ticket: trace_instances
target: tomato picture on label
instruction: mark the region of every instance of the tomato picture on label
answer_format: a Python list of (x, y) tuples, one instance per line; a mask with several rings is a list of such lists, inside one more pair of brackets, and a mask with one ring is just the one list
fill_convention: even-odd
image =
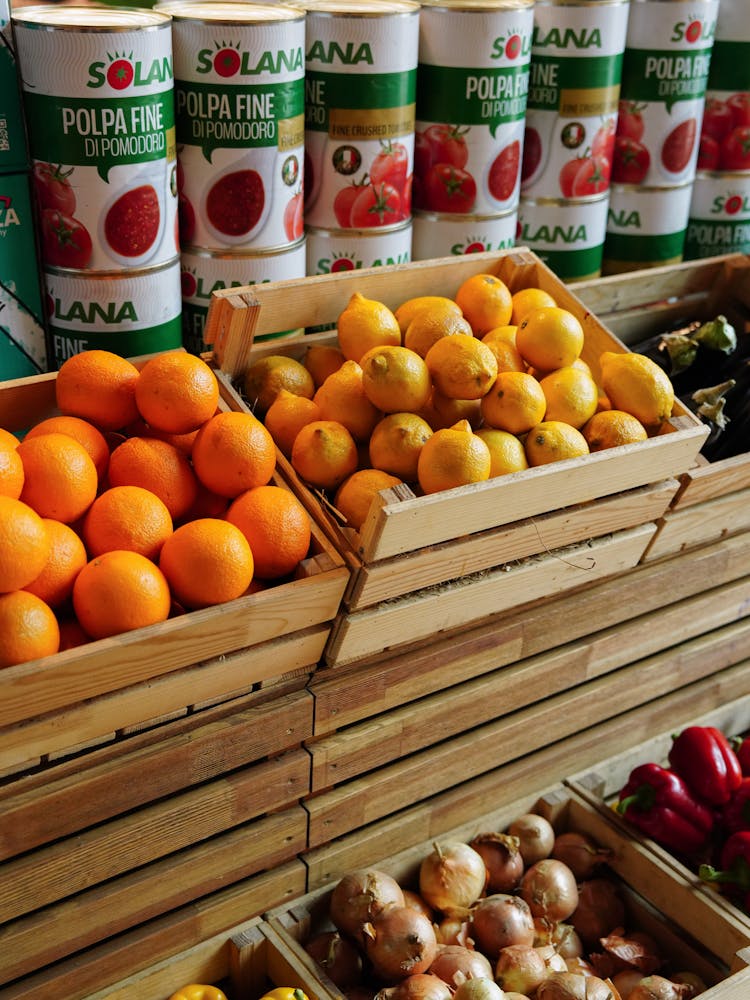
[(213, 56), (213, 67), (218, 76), (225, 78), (233, 76), (240, 70), (241, 64), (241, 58), (239, 52), (235, 49), (231, 47), (223, 47)]
[(195, 236), (196, 224), (196, 212), (191, 202), (184, 193), (179, 193), (177, 201), (177, 209), (179, 240), (181, 245), (186, 245), (191, 244)]
[(190, 270), (181, 270), (181, 294), (183, 298), (192, 298), (195, 294), (197, 290), (197, 283), (195, 275)]
[(439, 212), (466, 214), (471, 212), (475, 204), (477, 189), (474, 177), (464, 169), (443, 163), (437, 163), (430, 170), (425, 179), (424, 198), (429, 209)]
[(432, 150), (432, 164), (448, 164), (460, 168), (464, 168), (468, 162), (469, 151), (466, 139), (469, 129), (457, 125), (441, 124), (430, 125), (425, 131), (424, 135)]
[(304, 232), (303, 209), (303, 196), (301, 191), (291, 197), (285, 208), (283, 218), (284, 230), (288, 240), (294, 242), (301, 238)]
[(685, 37), (688, 42), (694, 43), (700, 39), (702, 31), (702, 26), (700, 20), (693, 20), (687, 27), (685, 33)]
[(736, 127), (750, 125), (750, 92), (744, 91), (730, 95), (726, 100), (726, 105), (731, 110), (733, 125)]
[(733, 129), (722, 141), (720, 145), (720, 170), (750, 170), (750, 126), (741, 126)]
[(532, 176), (538, 168), (541, 162), (543, 150), (542, 138), (538, 130), (530, 126), (526, 126), (524, 133), (523, 156), (522, 160), (521, 177), (522, 183)]
[(577, 174), (582, 162), (582, 158), (577, 157), (565, 162), (560, 171), (558, 179), (561, 194), (565, 198), (573, 198), (573, 185)]
[(333, 209), (338, 225), (343, 228), (350, 228), (352, 224), (351, 221), (351, 213), (353, 205), (357, 197), (360, 193), (367, 185), (367, 180), (360, 182), (353, 182), (340, 189), (334, 198)]
[(353, 261), (346, 257), (339, 257), (332, 262), (330, 269), (330, 273), (337, 273), (355, 270), (355, 265)]
[(521, 156), (521, 149), (519, 140), (514, 140), (506, 146), (497, 154), (490, 167), (487, 183), (491, 197), (500, 202), (505, 202), (513, 195), (518, 181)]
[(41, 214), (41, 244), (43, 261), (49, 265), (70, 268), (86, 268), (90, 263), (93, 249), (91, 237), (88, 231), (80, 221), (55, 209), (44, 209)]
[(572, 195), (577, 198), (591, 196), (600, 194), (608, 189), (610, 176), (610, 164), (605, 156), (593, 156), (582, 157), (579, 166), (572, 183)]
[(617, 183), (630, 184), (639, 184), (643, 182), (649, 170), (651, 158), (647, 147), (639, 141), (625, 136), (616, 136), (614, 147), (611, 178)]
[(595, 133), (591, 143), (591, 154), (595, 157), (605, 157), (610, 165), (612, 161), (616, 129), (616, 119), (613, 117), (604, 120)]
[(689, 165), (695, 146), (697, 134), (697, 123), (695, 118), (689, 118), (675, 126), (665, 139), (661, 151), (661, 163), (668, 172), (677, 174), (682, 173)]
[(383, 183), (390, 184), (399, 191), (403, 190), (408, 172), (408, 150), (403, 144), (396, 142), (381, 143), (381, 148), (374, 158), (370, 167), (370, 178), (372, 183), (376, 185)]
[(508, 59), (516, 59), (521, 52), (522, 46), (522, 40), (520, 34), (514, 33), (507, 39), (505, 46), (505, 54)]
[(385, 183), (377, 185), (371, 184), (361, 187), (351, 207), (350, 224), (352, 228), (360, 229), (386, 226), (401, 220), (401, 201), (399, 193), (392, 185)]
[(125, 89), (132, 83), (134, 76), (134, 70), (131, 62), (127, 59), (119, 58), (113, 61), (108, 68), (106, 75), (107, 82), (114, 90), (121, 90)]
[(719, 168), (720, 154), (720, 145), (718, 141), (709, 135), (702, 133), (699, 142), (697, 162), (697, 170), (715, 170)]
[(265, 205), (265, 187), (261, 176), (255, 169), (247, 168), (242, 170), (232, 171), (219, 178), (211, 187), (206, 198), (206, 217), (216, 231), (229, 237), (238, 238), (246, 235), (253, 231), (262, 216)]
[(743, 207), (743, 198), (739, 195), (732, 195), (725, 201), (724, 208), (726, 214), (731, 215), (739, 213)]
[(734, 121), (731, 108), (726, 102), (716, 98), (708, 98), (705, 102), (701, 128), (701, 135), (708, 135), (719, 142), (733, 127)]
[(425, 176), (433, 162), (433, 151), (431, 143), (423, 132), (416, 131), (414, 139), (414, 172), (419, 176)]
[(145, 184), (125, 192), (110, 207), (104, 219), (104, 235), (107, 242), (117, 255), (128, 258), (139, 258), (149, 251), (156, 241), (160, 229), (161, 213), (158, 195), (152, 184)]
[(621, 100), (618, 104), (618, 117), (616, 131), (617, 135), (638, 141), (642, 139), (645, 129), (642, 113), (646, 106), (633, 101)]
[(33, 170), (33, 183), (38, 204), (41, 209), (56, 209), (68, 215), (73, 215), (76, 209), (76, 196), (69, 179), (73, 171), (72, 167), (64, 170), (62, 165), (55, 165), (45, 162), (35, 162)]

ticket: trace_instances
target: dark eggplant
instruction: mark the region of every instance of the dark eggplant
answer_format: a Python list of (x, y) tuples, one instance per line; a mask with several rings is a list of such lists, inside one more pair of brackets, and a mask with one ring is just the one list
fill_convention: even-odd
[[(681, 397), (683, 403), (711, 426), (711, 433), (701, 449), (702, 455), (710, 461), (716, 461), (750, 450), (750, 360), (744, 360), (734, 366), (732, 378), (719, 385), (701, 389)], [(726, 386), (719, 398), (711, 399), (711, 395)]]
[(632, 346), (634, 352), (644, 354), (660, 366), (670, 378), (677, 394), (681, 396), (702, 387), (725, 381), (730, 375), (722, 375), (729, 360), (739, 348), (735, 329), (722, 314), (703, 323), (696, 321), (671, 332), (658, 334)]
[(671, 378), (690, 367), (693, 363), (697, 354), (698, 346), (691, 336), (700, 326), (700, 322), (693, 322), (677, 330), (657, 334), (630, 346), (633, 352), (647, 356), (658, 365)]

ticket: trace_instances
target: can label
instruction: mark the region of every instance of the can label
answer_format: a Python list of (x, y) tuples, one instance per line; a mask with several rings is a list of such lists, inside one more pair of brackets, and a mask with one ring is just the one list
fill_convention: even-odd
[(381, 233), (363, 232), (335, 232), (307, 229), (307, 275), (335, 273), (385, 265), (408, 263), (412, 260), (412, 222), (398, 228)]
[(45, 269), (44, 278), (49, 313), (50, 341), (54, 364), (57, 368), (69, 357), (84, 350), (105, 349), (126, 357), (178, 348), (182, 342), (179, 257), (166, 265), (138, 272), (94, 276), (79, 272)]
[(750, 253), (750, 174), (742, 175), (703, 174), (699, 173), (694, 181), (684, 248), (684, 259), (694, 259), (730, 253)]
[(609, 187), (617, 112), (629, 10), (628, 2), (611, 4), (593, 4), (577, 5), (537, 3), (534, 10), (535, 21), (521, 186), (524, 198), (600, 198)]
[(201, 20), (204, 4), (181, 4), (173, 25), (175, 68), (176, 131), (179, 163), (180, 242), (217, 250), (264, 249), (295, 243), (303, 234), (304, 86), (304, 17), (256, 21), (251, 9), (244, 22)]
[(305, 222), (320, 229), (369, 229), (400, 225), (410, 217), (414, 145), (416, 79), (419, 35), (419, 9), (405, 5), (408, 12), (392, 13), (389, 5), (371, 4), (373, 16), (335, 16), (308, 9), (307, 18), (305, 90)]
[(501, 215), (486, 218), (437, 215), (425, 213), (416, 213), (413, 220), (412, 256), (414, 260), (425, 260), (437, 257), (459, 256), (471, 253), (509, 249), (515, 245), (517, 232), (517, 209)]
[[(194, 248), (184, 248), (181, 255), (182, 327), (182, 345), (192, 353), (199, 354), (209, 349), (203, 338), (210, 303), (214, 292), (227, 288), (249, 286), (259, 283), (305, 277), (306, 262), (304, 238), (294, 246), (276, 253), (262, 254), (216, 254)], [(288, 331), (256, 337), (258, 341), (273, 339), (289, 332)]]
[(622, 74), (621, 96), (612, 177), (615, 183), (670, 187), (693, 180), (697, 164), (699, 137), (718, 11), (718, 0), (673, 0), (667, 3), (647, 1), (632, 4)]
[[(83, 25), (41, 20), (48, 8), (36, 8), (14, 16), (32, 158), (45, 176), (38, 189), (41, 212), (41, 253), (46, 266), (113, 270), (162, 264), (177, 254), (173, 85), (170, 22), (165, 15), (147, 11), (119, 11), (103, 20), (112, 30), (80, 30)], [(66, 15), (65, 7), (45, 15)], [(28, 20), (37, 9), (40, 21)]]
[(9, 0), (0, 0), (0, 171), (6, 172), (19, 171), (27, 168), (29, 158), (24, 123), (20, 86), (10, 22)]
[(533, 201), (522, 198), (519, 206), (517, 244), (527, 246), (533, 251), (563, 280), (578, 280), (597, 276), (600, 271), (607, 222), (608, 194), (598, 200), (580, 203), (561, 201)]
[(28, 172), (0, 176), (0, 380), (36, 375), (48, 371), (48, 363), (42, 293), (42, 283), (38, 262), (30, 184)]
[(646, 266), (656, 264), (676, 262), (682, 259), (686, 229), (690, 208), (692, 183), (671, 189), (627, 187), (616, 185), (611, 188), (604, 253), (605, 260)]
[[(723, 77), (728, 85), (732, 76), (737, 84), (737, 88), (707, 90), (702, 120), (697, 166), (697, 171), (750, 171), (750, 92), (747, 88), (747, 77), (741, 83), (739, 74), (729, 73)], [(750, 44), (746, 44), (744, 54), (731, 57), (746, 61), (750, 59)]]
[(421, 11), (415, 150), (414, 208), (444, 213), (487, 215), (511, 210), (518, 205), (524, 126), (527, 103), (534, 9), (528, 7), (461, 10), (426, 6)]

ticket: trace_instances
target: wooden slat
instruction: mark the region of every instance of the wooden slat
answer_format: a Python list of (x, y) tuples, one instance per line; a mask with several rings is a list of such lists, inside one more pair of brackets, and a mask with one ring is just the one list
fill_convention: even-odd
[[(679, 506), (664, 517), (645, 555), (646, 560), (657, 559), (680, 552), (691, 547), (709, 544), (728, 535), (750, 530), (750, 488), (718, 496), (703, 503), (683, 507)], [(750, 471), (750, 456), (748, 456), (748, 468)]]
[(675, 503), (676, 508), (699, 503), (736, 491), (750, 489), (750, 455), (746, 453), (714, 463), (707, 463), (694, 467), (681, 477), (683, 483)]

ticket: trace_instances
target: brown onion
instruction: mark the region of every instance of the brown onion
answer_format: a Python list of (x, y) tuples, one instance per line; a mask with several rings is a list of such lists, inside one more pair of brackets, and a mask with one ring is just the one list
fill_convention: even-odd
[(434, 927), (438, 944), (445, 945), (459, 945), (471, 948), (474, 944), (473, 940), (470, 936), (470, 922), (459, 918), (449, 917), (442, 920), (439, 924), (435, 924)]
[(504, 947), (500, 952), (495, 970), (495, 980), (502, 988), (526, 994), (532, 994), (549, 974), (544, 960), (537, 950), (530, 946), (520, 945)]
[(519, 897), (507, 894), (494, 894), (478, 901), (472, 911), (472, 936), (476, 941), (479, 948), (491, 961), (496, 961), (501, 949), (514, 944), (533, 945), (534, 939), (534, 928), (532, 915), (527, 903)]
[(365, 951), (377, 976), (386, 982), (393, 983), (412, 975), (427, 972), (437, 954), (438, 947), (433, 927), (428, 918), (409, 907), (393, 904), (382, 909), (363, 929)]
[(596, 946), (601, 938), (605, 937), (625, 924), (625, 908), (616, 884), (608, 879), (598, 878), (584, 881), (578, 887), (578, 905), (569, 921), (579, 935), (585, 947), (590, 949)]
[(550, 856), (565, 863), (570, 869), (578, 880), (590, 878), (599, 866), (608, 860), (612, 853), (609, 849), (599, 847), (589, 836), (579, 832), (570, 831), (556, 836), (552, 851)]
[(385, 906), (392, 903), (403, 906), (403, 894), (399, 885), (391, 876), (374, 869), (363, 869), (344, 875), (333, 889), (330, 902), (330, 916), (333, 923), (340, 932), (360, 942), (362, 941), (362, 929), (367, 922), (372, 921)]
[(524, 814), (511, 823), (507, 832), (519, 840), (519, 849), (524, 861), (525, 865), (529, 866), (541, 860), (550, 856), (554, 842), (555, 834), (553, 827), (545, 818), (535, 814)]
[(360, 983), (362, 974), (362, 959), (358, 950), (347, 940), (341, 937), (338, 931), (319, 933), (309, 940), (305, 946), (306, 950), (339, 989), (346, 990)]
[(534, 918), (535, 932), (535, 946), (552, 945), (563, 958), (575, 957), (583, 955), (583, 945), (579, 936), (570, 924), (563, 922), (551, 922), (541, 918)]
[(483, 893), (487, 879), (487, 871), (483, 858), (465, 842), (450, 842), (433, 844), (433, 851), (422, 860), (419, 876), (419, 891), (428, 904), (441, 911), (449, 914), (468, 910)]
[(470, 846), (480, 854), (488, 871), (487, 892), (511, 892), (517, 888), (524, 871), (524, 861), (519, 849), (519, 838), (505, 834), (490, 832), (478, 835), (470, 841)]
[(492, 967), (489, 961), (481, 952), (458, 945), (447, 945), (438, 947), (438, 953), (429, 970), (433, 974), (438, 976), (453, 989), (463, 980), (473, 978), (492, 978)]
[(575, 973), (564, 972), (550, 974), (537, 989), (536, 1000), (621, 1000), (615, 988), (611, 983), (594, 976), (587, 976)]
[(432, 907), (416, 892), (404, 888), (403, 893), (404, 906), (405, 905), (422, 913), (432, 921), (434, 916)]
[(451, 992), (445, 982), (434, 975), (422, 973), (418, 973), (407, 977), (394, 986), (382, 989), (375, 995), (375, 1000), (450, 1000)]
[(621, 995), (622, 1000), (628, 1000), (631, 992), (644, 976), (639, 970), (630, 969), (622, 971), (613, 976), (612, 980)]
[(693, 988), (691, 984), (677, 983), (657, 975), (652, 975), (641, 979), (629, 995), (629, 1000), (679, 1000), (693, 996)]
[(586, 959), (581, 956), (573, 956), (565, 959), (567, 971), (580, 974), (586, 976), (591, 976), (595, 975), (595, 971), (592, 965)]
[(696, 996), (708, 989), (708, 987), (704, 980), (698, 975), (690, 971), (680, 971), (671, 976), (673, 982), (679, 984), (687, 984), (692, 986)]
[(575, 877), (569, 868), (563, 862), (548, 858), (533, 864), (524, 874), (520, 888), (521, 896), (528, 904), (533, 915), (553, 921), (562, 921), (571, 916), (578, 904), (578, 891)]
[(492, 978), (475, 978), (466, 980), (458, 986), (453, 994), (453, 1000), (507, 1000), (508, 995), (496, 984)]
[(558, 953), (554, 945), (547, 945), (540, 947), (535, 945), (535, 949), (542, 959), (548, 972), (557, 971), (568, 971), (565, 958)]

